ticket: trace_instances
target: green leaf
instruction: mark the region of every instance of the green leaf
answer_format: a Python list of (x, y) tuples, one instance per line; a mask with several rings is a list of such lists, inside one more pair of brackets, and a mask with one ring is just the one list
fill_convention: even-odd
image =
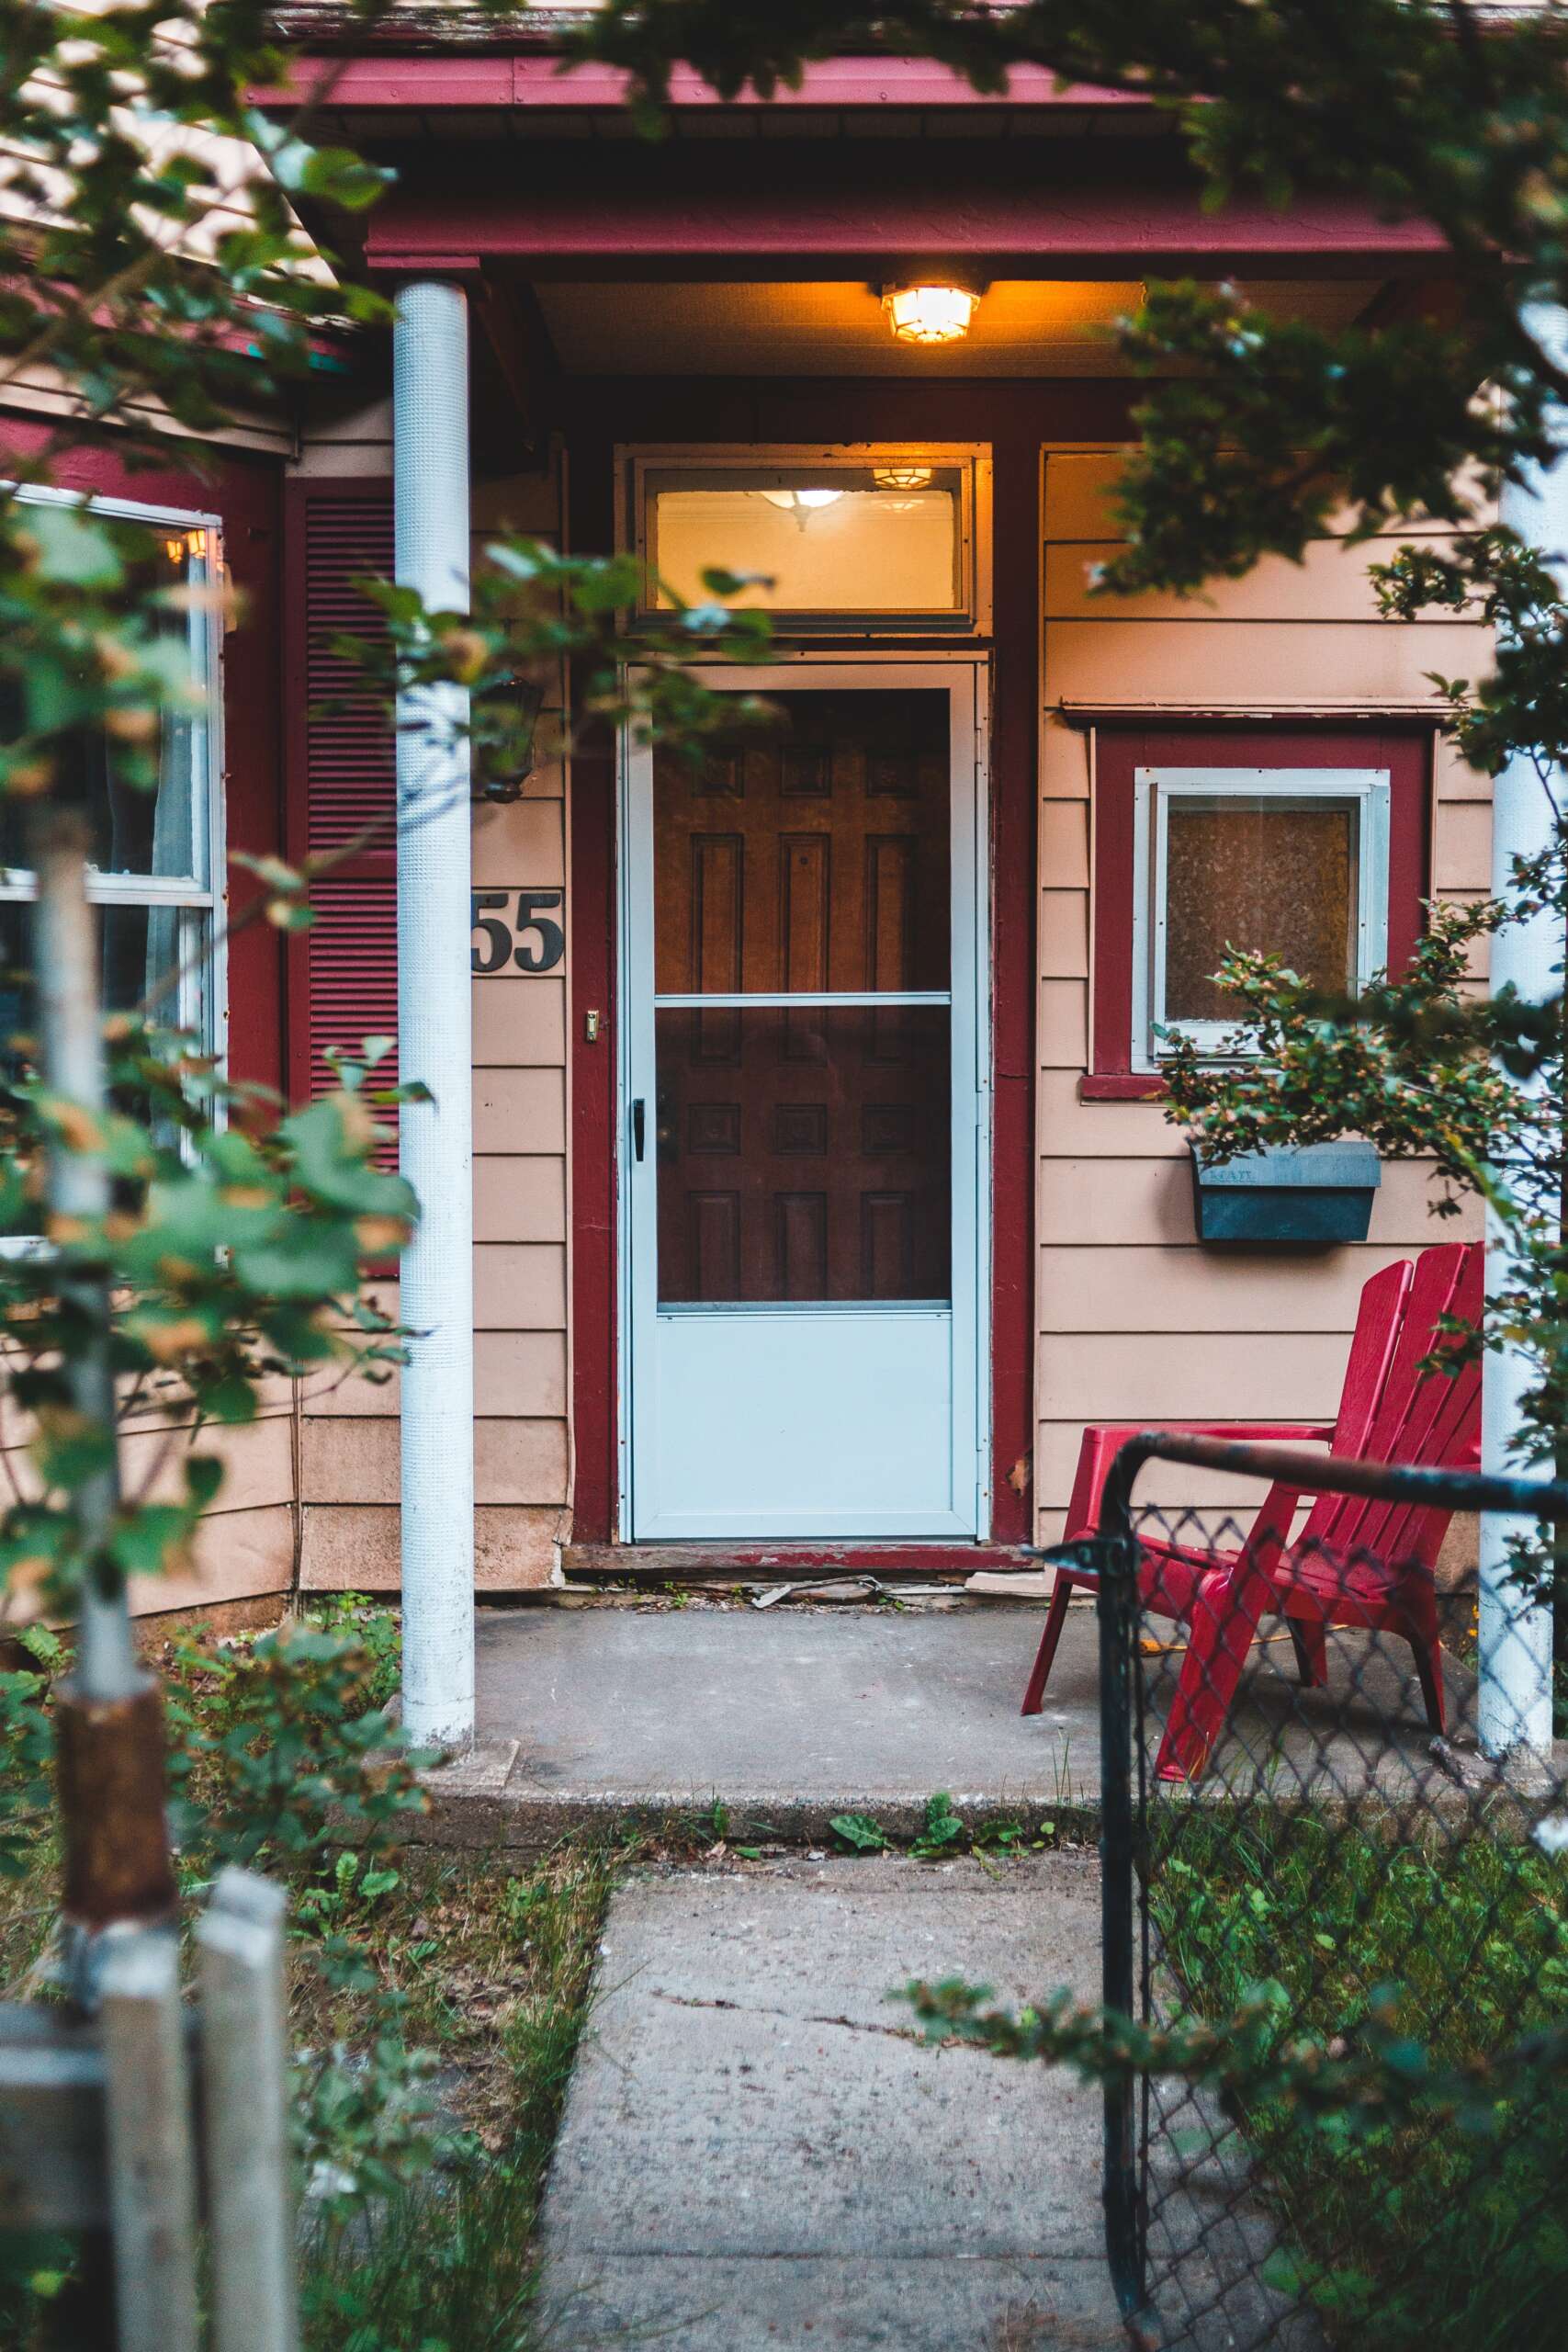
[(846, 1846), (856, 1851), (878, 1851), (887, 1848), (890, 1841), (874, 1817), (864, 1813), (848, 1813), (832, 1817), (829, 1826), (835, 1836)]
[(75, 505), (31, 503), (11, 522), (14, 535), (32, 546), (31, 571), (39, 582), (82, 589), (111, 589), (120, 586), (125, 568), (111, 527)]
[(213, 1456), (191, 1454), (186, 1457), (184, 1467), (185, 1483), (189, 1504), (197, 1511), (204, 1510), (215, 1500), (223, 1482), (224, 1465), (220, 1459)]
[(188, 1541), (194, 1514), (185, 1506), (147, 1504), (118, 1521), (108, 1544), (109, 1554), (126, 1576), (152, 1576), (163, 1572), (172, 1556)]

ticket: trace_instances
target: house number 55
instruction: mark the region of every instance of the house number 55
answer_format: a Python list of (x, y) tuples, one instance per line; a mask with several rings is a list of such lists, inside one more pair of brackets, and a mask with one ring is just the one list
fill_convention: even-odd
[(563, 905), (561, 889), (539, 890), (525, 888), (473, 891), (471, 968), (475, 976), (545, 973), (561, 963), (565, 945), (564, 929), (557, 917)]

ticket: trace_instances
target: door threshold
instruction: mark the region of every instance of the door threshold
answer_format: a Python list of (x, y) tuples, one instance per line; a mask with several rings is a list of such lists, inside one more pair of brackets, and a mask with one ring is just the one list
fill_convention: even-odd
[(778, 1578), (821, 1571), (870, 1573), (886, 1581), (964, 1577), (977, 1570), (1020, 1570), (1035, 1565), (1021, 1546), (908, 1539), (900, 1541), (852, 1540), (838, 1544), (721, 1540), (700, 1543), (570, 1543), (561, 1546), (561, 1567), (568, 1578), (634, 1578), (654, 1583), (675, 1580), (727, 1584), (758, 1576)]

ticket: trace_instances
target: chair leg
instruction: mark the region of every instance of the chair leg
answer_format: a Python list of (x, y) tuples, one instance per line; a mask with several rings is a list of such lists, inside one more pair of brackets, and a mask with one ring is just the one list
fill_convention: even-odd
[(1300, 1680), (1304, 1687), (1325, 1687), (1327, 1680), (1326, 1647), (1324, 1624), (1314, 1620), (1299, 1620), (1291, 1616), (1287, 1622), (1293, 1645)]
[(1025, 1716), (1037, 1714), (1042, 1711), (1043, 1693), (1065, 1622), (1069, 1596), (1076, 1580), (1066, 1568), (1058, 1566), (1043, 1635), (1027, 1684), (1021, 1713)]
[(1440, 1734), (1446, 1729), (1446, 1707), (1440, 1645), (1435, 1634), (1412, 1640), (1412, 1647), (1429, 1727)]
[(1239, 1605), (1235, 1594), (1225, 1593), (1228, 1605), (1222, 1615), (1217, 1597), (1201, 1593), (1189, 1623), (1189, 1643), (1156, 1760), (1156, 1778), (1168, 1781), (1201, 1779), (1229, 1715), (1247, 1652), (1258, 1631), (1262, 1608)]

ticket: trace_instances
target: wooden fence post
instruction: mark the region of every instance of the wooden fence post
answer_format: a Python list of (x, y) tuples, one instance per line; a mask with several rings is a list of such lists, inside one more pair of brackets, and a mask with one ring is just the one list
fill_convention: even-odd
[(253, 1873), (231, 1867), (221, 1872), (195, 1932), (199, 1953), (205, 2126), (205, 2184), (211, 2240), (214, 2352), (299, 2352), (294, 2212), (290, 2188), (284, 1924), (286, 1898), (282, 1890)]
[(107, 2129), (118, 2341), (116, 2352), (198, 2352), (199, 2330), (197, 2286), (197, 2201), (190, 2096), (175, 1936), (165, 1929), (130, 1929), (103, 1939), (100, 2018), (107, 2081)]

